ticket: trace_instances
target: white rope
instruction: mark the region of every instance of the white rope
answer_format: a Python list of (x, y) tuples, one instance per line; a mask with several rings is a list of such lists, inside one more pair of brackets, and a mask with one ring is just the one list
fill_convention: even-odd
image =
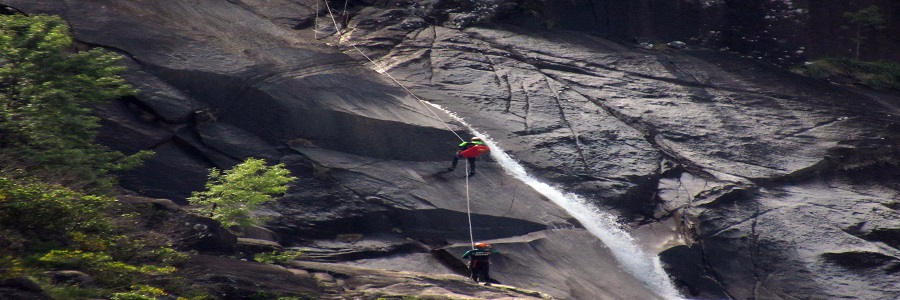
[(346, 0), (345, 1), (345, 2), (343, 10), (343, 23), (346, 27), (347, 24), (349, 24), (349, 13), (347, 12), (348, 2), (350, 1)]
[[(348, 44), (375, 66), (377, 72), (384, 74), (396, 84), (406, 91), (410, 95), (420, 102), (424, 107), (452, 133), (463, 142), (467, 141), (456, 133), (443, 119), (429, 107), (429, 103), (419, 97), (404, 85), (392, 76), (387, 70), (387, 68), (380, 67), (377, 62), (376, 62), (353, 44)], [(471, 211), (471, 202), (469, 192), (469, 174), (470, 174), (468, 158), (463, 157), (465, 160), (466, 169), (465, 176), (465, 189), (470, 240), (473, 250), (475, 247)], [(328, 0), (323, 0), (329, 13), (329, 15), (334, 25), (335, 32), (338, 36), (338, 43), (340, 44), (343, 38), (342, 30), (338, 25), (328, 2)], [(345, 3), (345, 15), (346, 13), (346, 1)]]
[[(389, 78), (396, 84), (406, 91), (410, 95), (420, 102), (424, 107), (452, 133), (464, 143), (466, 141), (459, 135), (436, 113), (429, 106), (428, 102), (419, 97), (389, 73), (386, 68), (381, 67), (378, 63), (367, 55), (353, 44), (348, 44), (375, 66), (376, 71), (385, 75)], [(327, 0), (322, 2), (324, 2), (335, 27), (335, 30), (339, 37), (338, 42), (340, 44), (343, 38), (342, 30), (340, 29), (332, 12)]]
[(324, 3), (331, 19), (333, 21), (334, 27), (335, 32), (337, 33), (339, 37), (338, 41), (340, 44), (342, 36), (342, 35), (340, 31), (341, 30), (338, 25), (329, 4), (328, 5), (328, 0), (323, 0)]
[(469, 174), (470, 174), (468, 157), (466, 158), (465, 165), (466, 165), (465, 180), (465, 186), (466, 190), (465, 190), (467, 206), (467, 213), (469, 229), (470, 239), (472, 249), (475, 249), (473, 229), (471, 214), (470, 202), (469, 189)]
[(317, 34), (319, 29), (318, 23), (319, 11), (319, 1), (316, 1), (316, 8), (315, 13), (316, 11), (316, 16), (314, 20), (314, 40), (318, 40)]

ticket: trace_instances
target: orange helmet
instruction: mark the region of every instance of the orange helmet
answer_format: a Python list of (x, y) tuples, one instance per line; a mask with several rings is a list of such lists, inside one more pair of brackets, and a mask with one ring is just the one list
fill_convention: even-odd
[(490, 245), (489, 245), (485, 243), (481, 242), (474, 245), (476, 246), (474, 247), (482, 249), (485, 248), (490, 248)]

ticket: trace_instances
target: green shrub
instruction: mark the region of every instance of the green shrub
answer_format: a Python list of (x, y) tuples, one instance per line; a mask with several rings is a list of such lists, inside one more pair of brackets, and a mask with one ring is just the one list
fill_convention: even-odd
[[(187, 255), (169, 248), (166, 239), (142, 231), (135, 217), (146, 218), (132, 208), (127, 208), (106, 194), (115, 188), (114, 172), (134, 167), (151, 152), (141, 152), (128, 156), (96, 144), (94, 140), (100, 120), (91, 115), (90, 107), (115, 99), (134, 95), (136, 91), (117, 74), (124, 69), (119, 63), (120, 57), (97, 48), (84, 51), (74, 44), (68, 28), (60, 18), (47, 16), (0, 15), (0, 278), (27, 276), (33, 279), (54, 299), (143, 299), (172, 298), (160, 288), (135, 284), (150, 281), (172, 287), (183, 293), (195, 292), (170, 264), (185, 260)], [(51, 284), (43, 271), (57, 269), (79, 270), (96, 279), (97, 287)]]
[(18, 251), (40, 251), (40, 248), (50, 248), (70, 245), (80, 241), (87, 241), (89, 236), (108, 232), (112, 228), (108, 218), (103, 214), (116, 200), (103, 196), (86, 195), (72, 191), (61, 186), (38, 183), (22, 184), (16, 183), (6, 178), (0, 177), (0, 228), (5, 228), (20, 236), (25, 244), (17, 247)]
[(164, 263), (175, 263), (182, 262), (188, 259), (190, 257), (185, 253), (179, 252), (171, 248), (162, 247), (154, 250), (150, 251), (150, 255), (152, 255), (152, 259)]
[(97, 48), (85, 51), (75, 51), (68, 27), (60, 18), (49, 16), (0, 15), (0, 170), (8, 176), (15, 169), (25, 170), (26, 175), (39, 177), (49, 181), (96, 190), (109, 190), (115, 185), (108, 173), (136, 166), (150, 152), (140, 152), (130, 157), (107, 149), (93, 142), (100, 119), (90, 114), (89, 106), (137, 93), (117, 74), (124, 69), (119, 63), (120, 57)]
[(44, 291), (49, 295), (51, 299), (101, 299), (110, 292), (106, 290), (98, 288), (84, 288), (77, 285), (71, 285), (67, 284), (59, 285), (51, 285), (48, 283), (41, 284)]
[(129, 264), (125, 262), (114, 260), (109, 254), (102, 252), (88, 252), (80, 250), (52, 250), (38, 259), (42, 262), (54, 268), (73, 269), (82, 270), (92, 276), (106, 285), (113, 286), (126, 284), (137, 281), (139, 275), (163, 275), (173, 273), (176, 269), (170, 266), (138, 265)]
[(302, 255), (302, 252), (298, 250), (289, 250), (285, 251), (277, 251), (261, 253), (255, 254), (253, 258), (255, 261), (263, 263), (285, 265), (296, 259)]
[(110, 300), (156, 300), (159, 299), (155, 296), (147, 296), (147, 295), (135, 292), (127, 292), (123, 293), (115, 293), (111, 296)]
[(110, 299), (113, 300), (155, 300), (159, 298), (159, 297), (168, 296), (166, 292), (159, 288), (147, 285), (135, 285), (131, 286), (132, 291), (121, 293), (114, 293)]
[(815, 78), (831, 80), (836, 82), (860, 84), (880, 89), (900, 89), (900, 63), (888, 61), (865, 62), (846, 58), (829, 58), (810, 62), (803, 66), (795, 68), (794, 71), (801, 74)]
[(289, 183), (296, 179), (290, 176), (290, 172), (281, 164), (267, 167), (264, 160), (252, 158), (248, 159), (229, 170), (223, 171), (214, 168), (210, 170), (209, 180), (206, 184), (206, 190), (201, 192), (195, 192), (187, 199), (190, 204), (198, 206), (198, 212), (204, 215), (209, 215), (227, 227), (253, 225), (260, 221), (258, 216), (252, 215), (252, 211), (262, 204), (274, 200), (273, 196), (285, 193)]
[(20, 260), (12, 256), (0, 254), (0, 280), (17, 277), (24, 275), (25, 269), (22, 264)]
[[(62, 269), (78, 270), (86, 273), (97, 280), (98, 288), (87, 288), (52, 284), (46, 281), (39, 281), (47, 292), (55, 299), (84, 299), (106, 297), (125, 287), (151, 279), (167, 278), (178, 281), (171, 264), (183, 261), (188, 255), (160, 245), (160, 241), (140, 239), (136, 228), (114, 226), (120, 222), (112, 217), (122, 218), (118, 213), (120, 204), (110, 197), (81, 194), (57, 185), (34, 183), (24, 184), (0, 177), (0, 277), (32, 276), (40, 279), (42, 271)], [(127, 299), (132, 291), (120, 295), (120, 299)]]

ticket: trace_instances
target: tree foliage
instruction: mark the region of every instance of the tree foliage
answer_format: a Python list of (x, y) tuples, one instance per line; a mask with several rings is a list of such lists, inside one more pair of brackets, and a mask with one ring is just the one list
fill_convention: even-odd
[(869, 86), (878, 89), (889, 89), (900, 90), (900, 63), (888, 61), (865, 62), (846, 58), (827, 58), (810, 62), (794, 69), (795, 72), (815, 78), (828, 80), (835, 83), (844, 84), (856, 84)]
[[(28, 276), (38, 278), (47, 292), (55, 299), (66, 299), (97, 298), (117, 292), (129, 291), (125, 287), (149, 280), (171, 277), (176, 270), (172, 265), (186, 258), (185, 254), (176, 251), (157, 241), (143, 241), (137, 228), (123, 228), (122, 204), (111, 197), (85, 194), (58, 185), (36, 182), (24, 183), (0, 177), (0, 279)], [(55, 285), (41, 279), (45, 270), (80, 270), (96, 280), (97, 286), (92, 288)]]
[(109, 188), (113, 183), (108, 172), (135, 166), (147, 153), (141, 153), (129, 157), (96, 144), (94, 140), (100, 119), (91, 115), (90, 106), (114, 99), (135, 94), (135, 90), (116, 74), (124, 69), (119, 63), (121, 57), (96, 48), (84, 51), (76, 51), (67, 25), (58, 17), (44, 16), (0, 15), (0, 161), (7, 172), (11, 169), (24, 169), (28, 174), (67, 184), (82, 184), (88, 187)]
[[(184, 255), (170, 248), (164, 240), (144, 239), (131, 213), (122, 214), (123, 206), (113, 198), (105, 194), (115, 186), (111, 172), (135, 166), (150, 152), (142, 152), (129, 156), (104, 148), (94, 142), (100, 119), (91, 115), (91, 106), (136, 93), (118, 74), (124, 69), (119, 64), (120, 57), (99, 49), (79, 50), (69, 34), (69, 29), (60, 18), (47, 16), (0, 15), (0, 279), (31, 277), (54, 299), (107, 298), (111, 295), (145, 294), (162, 289), (135, 284), (172, 276), (175, 269), (170, 264)], [(96, 286), (87, 287), (51, 283), (45, 270), (79, 270), (96, 280)]]
[(161, 275), (170, 274), (176, 271), (176, 267), (168, 266), (144, 265), (134, 265), (117, 259), (105, 252), (95, 252), (79, 250), (52, 250), (39, 258), (40, 262), (48, 264), (60, 269), (73, 269), (84, 270), (103, 283), (110, 285), (117, 286), (125, 285), (134, 281), (135, 277), (143, 274), (150, 275)]
[(296, 259), (302, 255), (302, 252), (298, 250), (287, 250), (285, 251), (277, 251), (258, 253), (253, 256), (253, 260), (258, 262), (270, 264), (288, 265), (292, 261)]
[(102, 214), (115, 200), (109, 197), (86, 195), (72, 191), (63, 187), (39, 183), (22, 184), (0, 177), (0, 228), (10, 230), (1, 240), (15, 238), (21, 243), (8, 242), (3, 244), (14, 246), (11, 252), (22, 253), (40, 251), (44, 248), (62, 247), (76, 243), (75, 239), (88, 234), (92, 235), (108, 232), (112, 226), (107, 217)]
[(260, 218), (251, 212), (261, 204), (275, 200), (273, 196), (282, 194), (287, 191), (289, 183), (296, 179), (290, 175), (283, 163), (268, 167), (263, 159), (247, 158), (245, 161), (228, 170), (211, 169), (205, 191), (195, 192), (187, 199), (190, 204), (199, 206), (199, 213), (207, 215), (227, 226), (242, 226), (255, 224)]
[(865, 31), (876, 29), (883, 29), (885, 21), (877, 6), (874, 5), (855, 12), (845, 12), (844, 16), (851, 25), (850, 27), (844, 26), (845, 29), (850, 28), (853, 30), (854, 35), (851, 39), (855, 45), (854, 56), (856, 60), (860, 60), (860, 50), (862, 42), (866, 39), (865, 35)]

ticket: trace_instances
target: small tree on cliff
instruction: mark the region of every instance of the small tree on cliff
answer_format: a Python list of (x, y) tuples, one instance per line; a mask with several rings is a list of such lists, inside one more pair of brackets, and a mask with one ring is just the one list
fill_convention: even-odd
[(296, 179), (282, 164), (267, 166), (264, 160), (252, 158), (247, 158), (245, 161), (229, 170), (222, 171), (215, 168), (211, 169), (205, 191), (195, 192), (187, 199), (190, 204), (199, 206), (199, 212), (209, 216), (228, 227), (253, 225), (259, 221), (259, 217), (252, 214), (252, 211), (262, 204), (274, 200), (274, 196), (285, 193), (288, 188), (288, 184)]
[(852, 26), (843, 26), (844, 29), (852, 29), (854, 34), (851, 39), (854, 43), (854, 58), (859, 61), (860, 57), (860, 50), (862, 42), (867, 38), (864, 35), (865, 32), (873, 29), (883, 29), (885, 21), (877, 6), (871, 6), (855, 12), (845, 12), (844, 16)]

